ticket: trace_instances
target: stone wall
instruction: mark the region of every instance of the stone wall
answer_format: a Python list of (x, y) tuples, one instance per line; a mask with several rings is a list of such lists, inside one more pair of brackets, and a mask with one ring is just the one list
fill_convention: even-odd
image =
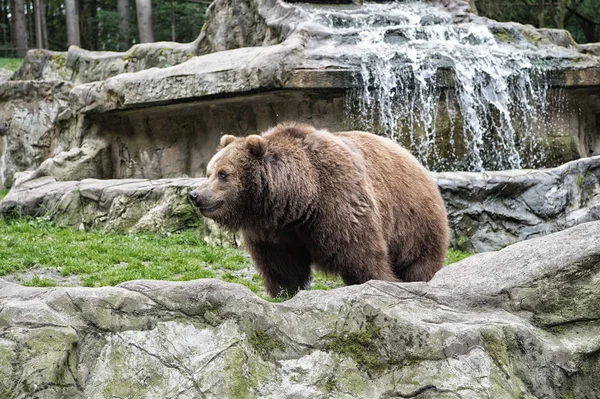
[[(97, 132), (96, 136), (90, 135), (106, 142), (110, 153), (109, 159), (103, 161), (111, 170), (105, 174), (111, 178), (170, 178), (183, 176), (198, 177), (203, 175), (221, 135), (226, 134), (240, 135), (259, 134), (279, 122), (296, 121), (312, 124), (319, 128), (337, 131), (356, 129), (355, 116), (349, 108), (346, 89), (324, 89), (320, 90), (284, 90), (218, 99), (106, 113), (95, 113), (88, 116), (89, 130)], [(553, 167), (584, 156), (593, 155), (600, 145), (600, 137), (596, 125), (596, 97), (589, 90), (567, 94), (558, 90), (551, 96), (559, 103), (536, 133), (541, 137), (541, 144), (537, 146), (534, 153), (525, 152), (524, 166)], [(427, 161), (428, 165), (442, 170), (459, 168), (468, 148), (466, 144), (460, 114), (452, 121), (440, 116), (437, 120), (436, 146), (440, 150), (431, 154)], [(407, 148), (411, 149), (411, 135), (400, 131), (397, 140)], [(373, 132), (379, 133), (377, 126), (373, 126)], [(446, 109), (442, 103), (439, 109)], [(572, 132), (580, 132), (578, 137)]]
[(338, 91), (302, 91), (284, 91), (158, 107), (91, 116), (90, 122), (98, 132), (98, 138), (106, 141), (110, 150), (110, 160), (106, 161), (111, 169), (111, 178), (145, 178), (154, 179), (186, 176), (193, 177), (203, 176), (208, 162), (213, 155), (222, 134), (246, 135), (259, 133), (266, 130), (281, 121), (297, 121), (317, 124), (322, 127), (334, 130), (343, 130), (347, 128), (344, 115), (344, 95)]

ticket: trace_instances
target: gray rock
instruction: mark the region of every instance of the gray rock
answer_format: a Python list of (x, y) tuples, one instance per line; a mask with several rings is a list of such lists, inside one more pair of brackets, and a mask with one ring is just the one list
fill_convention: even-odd
[(137, 44), (126, 52), (110, 52), (102, 51), (92, 52), (72, 45), (67, 52), (58, 52), (41, 49), (31, 50), (26, 55), (23, 65), (14, 75), (14, 80), (62, 80), (77, 83), (84, 83), (102, 80), (124, 73), (136, 72), (154, 67), (163, 68), (179, 64), (198, 54), (196, 42), (187, 44), (167, 42)]
[(115, 232), (172, 232), (182, 228), (203, 226), (203, 219), (188, 202), (187, 195), (191, 189), (198, 186), (200, 179), (163, 179), (159, 180), (137, 179), (104, 180), (86, 179), (79, 181), (58, 181), (52, 176), (29, 179), (30, 173), (25, 173), (19, 179), (22, 183), (14, 187), (0, 203), (0, 214), (4, 217), (44, 216), (53, 218), (58, 223), (84, 229), (89, 228)]
[[(10, 81), (0, 84), (0, 135), (6, 139), (0, 142), (0, 185), (11, 187), (15, 173), (37, 167), (45, 160), (75, 147), (82, 148), (87, 140), (110, 138), (112, 157), (102, 172), (113, 172), (112, 178), (131, 177), (155, 178), (200, 175), (186, 169), (206, 161), (205, 150), (193, 148), (199, 135), (208, 137), (206, 144), (211, 145), (215, 136), (232, 128), (232, 121), (199, 120), (189, 108), (221, 106), (228, 100), (237, 111), (235, 129), (248, 134), (257, 133), (264, 125), (291, 119), (308, 121), (322, 128), (339, 129), (341, 124), (354, 124), (348, 111), (347, 90), (362, 85), (357, 74), (361, 68), (360, 54), (356, 49), (356, 37), (340, 35), (314, 19), (316, 11), (305, 4), (292, 4), (277, 0), (217, 0), (209, 7), (205, 26), (195, 42), (184, 44), (166, 42), (136, 45), (126, 52), (90, 52), (73, 46), (66, 52), (30, 50), (23, 65)], [(565, 98), (568, 117), (552, 110), (549, 125), (554, 127), (552, 131), (541, 130), (551, 138), (546, 152), (553, 155), (552, 165), (595, 153), (600, 147), (595, 119), (597, 104), (593, 89), (600, 86), (598, 70), (600, 63), (593, 47), (574, 45), (563, 31), (535, 29), (529, 26), (491, 21), (477, 17), (473, 0), (435, 0), (432, 6), (443, 7), (447, 12), (441, 20), (462, 23), (469, 22), (494, 26), (498, 38), (507, 38), (516, 46), (534, 52), (553, 72), (548, 83), (554, 86), (576, 88), (576, 93)], [(175, 142), (164, 140), (158, 143), (153, 160), (127, 175), (119, 175), (121, 152), (129, 156), (129, 149), (140, 147), (161, 133), (147, 131), (154, 125), (186, 134), (175, 135)], [(437, 134), (440, 140), (439, 148), (452, 148), (452, 154), (444, 153), (443, 157), (464, 156), (464, 143), (455, 145), (450, 130), (461, 125), (460, 116), (456, 121), (440, 116)], [(309, 107), (298, 107), (292, 112), (282, 112), (282, 98), (291, 94), (311, 99)], [(439, 59), (440, 87), (451, 86), (454, 81), (447, 60)], [(161, 168), (162, 155), (167, 150), (171, 168), (166, 171)], [(190, 146), (201, 161), (190, 161)], [(424, 22), (437, 24), (436, 18), (426, 18)], [(260, 100), (255, 97), (256, 92), (265, 94)], [(190, 139), (188, 131), (199, 133)], [(170, 112), (176, 112), (177, 118), (170, 118)], [(326, 107), (318, 104), (325, 97)], [(455, 105), (441, 104), (440, 109)], [(582, 93), (582, 86), (592, 90)], [(585, 137), (575, 137), (585, 131)]]
[(453, 246), (471, 251), (482, 252), (499, 249), (516, 242), (562, 230), (569, 227), (589, 221), (600, 220), (600, 157), (592, 157), (571, 162), (557, 168), (536, 170), (516, 170), (481, 173), (455, 172), (433, 173), (445, 200), (453, 235), (452, 240)]
[(190, 282), (131, 281), (112, 288), (27, 288), (0, 280), (0, 358), (5, 366), (0, 369), (0, 393), (3, 397), (76, 398), (146, 397), (215, 398), (383, 398), (406, 397), (439, 398), (597, 398), (600, 394), (597, 383), (600, 347), (600, 294), (596, 288), (600, 272), (600, 222), (593, 222), (491, 253), (479, 255), (443, 269), (430, 283), (388, 283), (379, 281), (328, 291), (304, 291), (283, 304), (264, 302), (244, 287), (215, 280), (198, 280)]
[(111, 173), (110, 166), (106, 161), (108, 158), (106, 154), (108, 145), (104, 140), (96, 140), (88, 139), (83, 144), (81, 148), (77, 147), (73, 147), (68, 151), (62, 152), (54, 157), (46, 160), (32, 173), (16, 174), (17, 178), (13, 185), (18, 186), (24, 182), (22, 179), (32, 180), (44, 176), (52, 176), (58, 181), (81, 180), (87, 178), (101, 178), (110, 177)]
[(63, 81), (29, 81), (25, 82), (7, 81), (0, 84), (0, 186), (11, 187), (14, 181), (14, 173), (38, 167), (44, 160), (53, 156), (65, 148), (69, 148), (77, 138), (75, 131), (77, 127), (74, 115), (70, 110), (68, 96), (72, 85)]
[(9, 70), (4, 68), (0, 68), (0, 84), (5, 82), (6, 81), (10, 80), (13, 75), (13, 72)]

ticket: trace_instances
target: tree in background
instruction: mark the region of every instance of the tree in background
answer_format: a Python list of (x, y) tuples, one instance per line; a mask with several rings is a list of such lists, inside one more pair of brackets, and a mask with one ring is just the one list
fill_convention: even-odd
[(154, 34), (152, 24), (152, 7), (151, 0), (136, 0), (136, 9), (138, 29), (139, 33), (139, 37), (140, 43), (145, 43), (154, 42)]
[(119, 40), (118, 41), (118, 50), (123, 51), (127, 50), (131, 44), (131, 39), (129, 25), (129, 0), (118, 0), (117, 4)]
[(66, 25), (67, 31), (67, 46), (74, 45), (80, 46), (81, 45), (79, 25), (79, 15), (78, 4), (76, 0), (65, 0)]
[(13, 43), (16, 49), (16, 53), (18, 57), (23, 57), (27, 51), (28, 47), (28, 37), (27, 24), (24, 0), (11, 0), (11, 14), (13, 23), (12, 26), (12, 31)]
[(474, 0), (480, 14), (501, 21), (515, 21), (526, 24), (530, 24), (540, 28), (554, 28), (567, 29), (576, 41), (582, 43), (600, 41), (599, 27), (600, 21), (600, 0)]
[[(0, 0), (0, 57), (17, 57), (17, 48), (20, 49), (18, 56), (22, 57), (28, 48), (35, 46), (58, 51), (67, 50), (69, 43), (77, 43), (77, 36), (81, 47), (89, 50), (124, 51), (134, 44), (141, 42), (137, 26), (136, 0)], [(177, 42), (190, 42), (196, 39), (201, 30), (208, 1), (203, 4), (198, 0), (144, 0), (151, 6), (150, 25), (153, 29), (154, 41), (171, 41), (174, 37)], [(23, 10), (20, 14), (16, 10)]]

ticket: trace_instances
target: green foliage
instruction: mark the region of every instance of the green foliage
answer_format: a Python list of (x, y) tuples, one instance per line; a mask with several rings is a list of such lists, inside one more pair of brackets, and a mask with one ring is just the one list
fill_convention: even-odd
[[(207, 6), (203, 4), (173, 1), (173, 16), (175, 24), (175, 42), (190, 42), (196, 39), (204, 23), (204, 16)], [(171, 8), (171, 1), (152, 1), (153, 11), (153, 23), (155, 40), (160, 41), (172, 41), (172, 28), (171, 23), (172, 19)]]
[(20, 67), (23, 62), (23, 59), (17, 58), (0, 58), (0, 68), (4, 68), (12, 71), (16, 71)]
[(10, 189), (0, 189), (0, 200), (1, 200), (8, 194), (9, 190)]
[(539, 28), (554, 28), (567, 29), (571, 34), (574, 40), (580, 43), (600, 41), (600, 0), (560, 0), (556, 1), (534, 0), (504, 0), (500, 1), (494, 0), (476, 0), (475, 4), (480, 15), (486, 16), (501, 21), (514, 21), (535, 26)]
[(471, 253), (455, 249), (449, 249), (446, 255), (445, 265), (446, 263), (446, 265), (450, 264), (455, 263), (464, 259), (474, 254)]
[(323, 272), (316, 272), (313, 273), (311, 289), (314, 290), (327, 290), (341, 287), (345, 285), (341, 277), (327, 274)]
[(34, 276), (31, 280), (23, 283), (24, 286), (37, 287), (53, 287), (57, 286), (57, 282), (49, 278)]

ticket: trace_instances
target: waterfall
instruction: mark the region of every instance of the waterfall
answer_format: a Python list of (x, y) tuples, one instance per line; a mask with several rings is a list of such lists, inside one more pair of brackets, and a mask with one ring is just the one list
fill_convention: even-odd
[(8, 150), (8, 139), (7, 135), (3, 135), (3, 141), (2, 154), (0, 157), (0, 187), (5, 187), (6, 185), (6, 176), (7, 165), (6, 158)]
[(535, 48), (525, 38), (503, 32), (506, 43), (495, 36), (487, 26), (473, 23), (455, 24), (445, 10), (424, 3), (404, 2), (341, 7), (323, 6), (308, 6), (312, 19), (330, 38), (327, 43), (312, 50), (312, 55), (322, 61), (342, 62), (356, 69), (355, 86), (347, 96), (347, 114), (354, 127), (383, 134), (406, 146), (431, 170), (459, 169), (477, 171), (538, 166), (544, 159), (543, 138), (535, 133), (544, 126), (548, 88), (543, 67), (536, 65)]

